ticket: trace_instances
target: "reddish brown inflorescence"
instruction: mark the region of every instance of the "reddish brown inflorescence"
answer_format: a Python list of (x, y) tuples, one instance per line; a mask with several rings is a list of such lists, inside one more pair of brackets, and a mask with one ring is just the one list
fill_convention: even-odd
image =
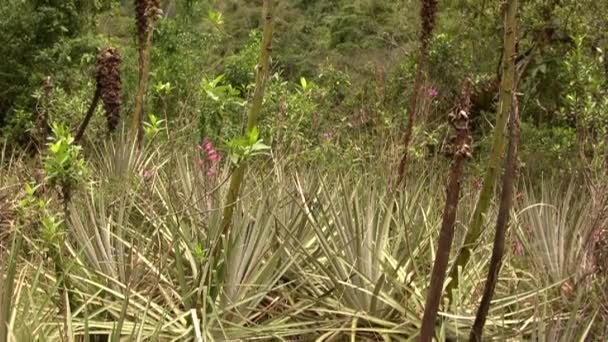
[(421, 41), (423, 44), (427, 44), (431, 37), (431, 35), (435, 25), (438, 0), (422, 0), (420, 16), (421, 16), (422, 24)]
[(470, 121), (470, 117), (472, 85), (471, 80), (467, 79), (463, 84), (462, 91), (461, 102), (459, 106), (448, 115), (449, 122), (455, 131), (455, 135), (450, 140), (448, 148), (450, 155), (460, 156), (466, 158), (471, 157), (472, 143), (472, 139), (469, 126)]
[(160, 0), (135, 0), (135, 6), (138, 36), (139, 41), (141, 46), (145, 45), (149, 31), (151, 28), (151, 20), (153, 20), (162, 14), (162, 10), (160, 8)]
[(97, 89), (102, 99), (106, 115), (108, 128), (109, 132), (114, 132), (120, 121), (120, 115), (121, 77), (120, 72), (121, 56), (115, 48), (109, 47), (102, 50), (97, 59), (96, 72)]

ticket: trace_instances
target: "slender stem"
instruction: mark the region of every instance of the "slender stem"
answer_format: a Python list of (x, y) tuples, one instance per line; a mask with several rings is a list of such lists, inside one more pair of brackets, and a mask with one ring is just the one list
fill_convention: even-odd
[[(252, 105), (249, 111), (246, 129), (247, 134), (257, 127), (258, 117), (261, 111), (262, 107), (266, 84), (269, 76), (270, 62), (270, 57), (272, 49), (273, 21), (273, 0), (264, 0), (263, 8), (264, 18), (263, 38), (262, 42), (258, 69), (257, 72), (255, 89), (253, 97)], [(239, 196), (241, 186), (245, 173), (247, 165), (245, 160), (242, 160), (233, 172), (231, 179), (221, 223), (222, 231), (224, 235), (228, 234), (231, 226), (234, 209)]]
[(94, 113), (99, 101), (101, 92), (100, 91), (100, 87), (98, 86), (95, 91), (92, 101), (84, 118), (74, 138), (76, 143), (80, 142), (89, 123), (91, 118)]
[(404, 137), (404, 150), (403, 155), (399, 164), (397, 177), (396, 188), (405, 183), (407, 168), (409, 146), (412, 139), (413, 129), (418, 112), (421, 93), (424, 86), (427, 69), (427, 58), (428, 48), (431, 40), (436, 18), (437, 8), (437, 0), (421, 0), (421, 5), (420, 16), (422, 28), (420, 38), (420, 47), (413, 94), (410, 102), (410, 106), (408, 114), (408, 120)]
[(504, 37), (503, 56), (504, 60), (501, 84), (499, 111), (493, 137), (492, 152), (483, 181), (483, 185), (463, 245), (459, 251), (450, 273), (452, 281), (448, 284), (447, 291), (448, 299), (452, 299), (452, 290), (458, 286), (459, 280), (459, 268), (463, 269), (470, 259), (472, 250), (482, 233), (484, 226), (484, 220), (488, 211), (494, 192), (495, 185), (500, 172), (502, 155), (505, 147), (505, 130), (512, 104), (512, 91), (515, 81), (516, 70), (515, 66), (516, 50), (518, 0), (509, 0), (506, 7), (504, 18)]
[(138, 90), (136, 96), (135, 109), (130, 128), (130, 135), (140, 146), (143, 139), (143, 126), (145, 102), (145, 97), (147, 89), (149, 74), (149, 61), (150, 49), (153, 33), (153, 20), (148, 18), (148, 23), (149, 27), (146, 32), (145, 38), (138, 50), (139, 68), (138, 72), (139, 78)]
[(430, 342), (434, 335), (435, 323), (442, 295), (443, 286), (445, 278), (452, 243), (454, 235), (454, 226), (459, 199), (460, 187), (460, 182), (464, 161), (464, 156), (457, 156), (453, 164), (449, 180), (449, 184), (447, 190), (446, 206), (444, 211), (441, 229), (437, 248), (437, 252), (433, 267), (429, 289), (428, 289), (420, 337), (420, 342)]
[(471, 93), (471, 80), (467, 78), (463, 84), (462, 97), (462, 102), (458, 109), (449, 115), (450, 122), (457, 132), (451, 143), (451, 147), (454, 154), (454, 158), (448, 182), (446, 203), (443, 215), (436, 256), (432, 270), (431, 279), (427, 295), (420, 336), (420, 342), (430, 342), (434, 336), (435, 324), (441, 300), (448, 262), (454, 235), (454, 227), (459, 200), (463, 167), (465, 158), (470, 155), (471, 138), (469, 127), (469, 116), (471, 103), (470, 99)]
[(482, 339), (482, 333), (501, 267), (504, 251), (506, 230), (509, 222), (509, 215), (512, 205), (513, 193), (517, 167), (517, 155), (519, 139), (518, 106), (515, 93), (513, 91), (513, 106), (509, 120), (510, 132), (509, 145), (505, 165), (506, 170), (503, 176), (500, 206), (497, 218), (493, 249), (491, 260), (483, 294), (469, 338), (470, 342), (480, 342)]
[(426, 60), (426, 48), (421, 48), (414, 86), (414, 92), (410, 101), (410, 106), (408, 114), (408, 119), (406, 129), (404, 136), (404, 152), (399, 164), (397, 186), (400, 186), (405, 183), (407, 168), (409, 146), (411, 142), (414, 125), (418, 110), (418, 99), (422, 86), (424, 83), (423, 79)]

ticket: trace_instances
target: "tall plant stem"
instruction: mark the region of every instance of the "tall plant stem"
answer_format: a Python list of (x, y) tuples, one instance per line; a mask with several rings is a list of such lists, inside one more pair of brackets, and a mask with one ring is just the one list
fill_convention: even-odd
[(450, 115), (451, 123), (457, 131), (457, 135), (452, 143), (452, 149), (454, 153), (454, 159), (449, 178), (447, 189), (446, 203), (443, 215), (436, 256), (432, 271), (430, 284), (427, 295), (420, 336), (420, 342), (430, 342), (434, 336), (435, 324), (442, 294), (450, 252), (454, 235), (454, 228), (460, 193), (462, 172), (465, 158), (470, 155), (471, 139), (469, 129), (468, 115), (470, 110), (470, 104), (471, 84), (468, 78), (463, 85), (463, 104)]
[(417, 116), (418, 106), (418, 98), (422, 87), (424, 83), (424, 66), (426, 63), (426, 52), (421, 48), (418, 65), (417, 66), (414, 88), (414, 92), (410, 101), (410, 106), (408, 114), (408, 119), (405, 131), (403, 143), (404, 145), (404, 152), (399, 164), (397, 186), (401, 186), (405, 181), (407, 170), (408, 154), (409, 146), (411, 142), (415, 120)]
[(498, 114), (493, 137), (492, 151), (483, 181), (482, 189), (465, 238), (464, 244), (459, 251), (450, 273), (451, 282), (447, 285), (447, 295), (451, 302), (453, 289), (457, 287), (459, 282), (459, 269), (463, 269), (470, 259), (472, 250), (476, 244), (483, 230), (484, 220), (489, 208), (494, 191), (496, 181), (499, 176), (501, 165), (501, 159), (505, 146), (505, 130), (512, 104), (512, 94), (514, 87), (516, 75), (515, 59), (516, 59), (517, 22), (518, 0), (509, 0), (504, 10), (504, 26), (503, 67)]
[(152, 40), (153, 30), (152, 25), (152, 20), (148, 20), (150, 26), (146, 32), (144, 40), (140, 44), (138, 51), (138, 61), (139, 65), (138, 72), (139, 80), (135, 103), (135, 109), (130, 128), (130, 137), (139, 144), (141, 144), (143, 137), (143, 125), (145, 101), (145, 97), (148, 85), (149, 71), (149, 51)]
[(485, 323), (501, 267), (504, 251), (506, 230), (509, 222), (509, 215), (512, 205), (514, 185), (514, 179), (516, 178), (517, 162), (517, 155), (519, 139), (519, 121), (517, 97), (513, 92), (513, 106), (509, 120), (510, 132), (509, 143), (507, 155), (505, 162), (505, 172), (503, 176), (500, 206), (497, 218), (495, 235), (494, 239), (493, 250), (484, 291), (469, 338), (470, 342), (480, 342), (482, 338), (483, 327)]
[[(248, 115), (246, 130), (247, 135), (257, 127), (258, 117), (262, 108), (266, 84), (269, 77), (270, 61), (270, 57), (272, 50), (273, 22), (273, 0), (264, 0), (263, 7), (264, 24), (263, 31), (263, 36), (254, 92), (252, 103)], [(235, 169), (231, 177), (230, 184), (222, 217), (221, 227), (224, 235), (228, 234), (231, 226), (234, 209), (236, 205), (247, 166), (246, 160), (242, 160)]]
[(397, 177), (396, 188), (405, 183), (407, 168), (409, 146), (412, 139), (413, 129), (419, 109), (419, 101), (425, 81), (427, 69), (427, 59), (428, 49), (435, 24), (437, 8), (437, 0), (421, 0), (421, 9), (420, 14), (422, 30), (420, 36), (420, 46), (418, 62), (417, 66), (413, 93), (410, 102), (410, 106), (408, 114), (408, 119), (404, 135), (404, 152), (399, 164)]
[(447, 193), (446, 205), (443, 216), (436, 257), (434, 263), (432, 272), (430, 285), (427, 294), (424, 315), (423, 315), (421, 332), (420, 337), (420, 342), (430, 342), (434, 335), (435, 323), (440, 303), (451, 247), (454, 235), (454, 226), (458, 204), (460, 189), (460, 180), (464, 161), (464, 157), (457, 157), (453, 164), (448, 184)]
[(101, 93), (99, 86), (97, 86), (92, 101), (84, 118), (75, 136), (74, 140), (78, 143), (80, 142), (89, 123), (94, 113), (99, 101)]

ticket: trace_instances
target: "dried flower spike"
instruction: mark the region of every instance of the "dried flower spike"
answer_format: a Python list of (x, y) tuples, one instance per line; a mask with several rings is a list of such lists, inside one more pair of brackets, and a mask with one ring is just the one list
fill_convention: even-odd
[(149, 31), (151, 28), (151, 21), (158, 17), (162, 15), (162, 11), (160, 8), (160, 0), (135, 0), (135, 6), (137, 26), (138, 36), (141, 45), (146, 42)]
[(422, 22), (421, 41), (423, 44), (427, 44), (431, 37), (431, 35), (435, 25), (438, 0), (422, 0), (421, 6), (421, 10), (420, 14)]
[(472, 147), (472, 138), (469, 127), (470, 117), (472, 85), (471, 81), (468, 77), (463, 84), (461, 98), (461, 102), (457, 108), (448, 114), (448, 118), (449, 122), (455, 131), (455, 135), (450, 139), (448, 148), (451, 155), (467, 158), (471, 157)]
[(120, 114), (121, 78), (120, 71), (121, 57), (116, 48), (109, 47), (102, 50), (98, 56), (96, 68), (96, 78), (98, 90), (102, 99), (107, 120), (108, 131), (113, 132), (117, 127), (120, 121)]

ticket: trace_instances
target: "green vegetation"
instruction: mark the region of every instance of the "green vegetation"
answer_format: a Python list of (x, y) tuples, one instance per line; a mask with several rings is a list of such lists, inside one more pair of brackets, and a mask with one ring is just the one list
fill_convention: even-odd
[(5, 0), (0, 2), (0, 209), (0, 342), (17, 341), (432, 341), (605, 341), (608, 337), (608, 23), (608, 1), (365, 0), (135, 0)]

